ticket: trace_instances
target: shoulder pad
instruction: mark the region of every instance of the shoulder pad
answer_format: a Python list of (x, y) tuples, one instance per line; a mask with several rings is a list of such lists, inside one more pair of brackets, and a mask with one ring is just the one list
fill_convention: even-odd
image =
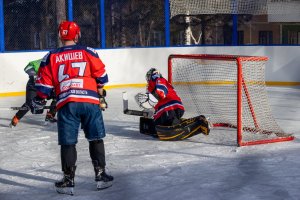
[(47, 53), (42, 59), (40, 65), (40, 67), (42, 67), (46, 66), (49, 62), (50, 59), (49, 59), (52, 52), (51, 51)]
[(49, 52), (43, 57), (41, 62), (46, 62), (48, 57), (50, 54), (50, 52)]
[(93, 55), (93, 56), (98, 57), (99, 57), (97, 51), (94, 49), (90, 47), (86, 47), (87, 51)]

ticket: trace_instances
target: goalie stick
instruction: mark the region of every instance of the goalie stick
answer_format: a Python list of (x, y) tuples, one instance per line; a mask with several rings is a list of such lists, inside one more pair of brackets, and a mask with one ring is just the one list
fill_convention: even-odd
[(149, 112), (145, 111), (136, 110), (132, 110), (128, 108), (128, 97), (127, 92), (123, 92), (123, 96), (122, 94), (123, 100), (123, 113), (128, 115), (132, 115), (139, 116), (147, 117), (149, 116)]
[[(0, 110), (9, 110), (7, 111), (12, 110), (30, 110), (30, 108), (28, 107), (10, 107), (8, 108), (0, 107)], [(44, 109), (49, 109), (53, 108), (53, 106), (44, 106)]]

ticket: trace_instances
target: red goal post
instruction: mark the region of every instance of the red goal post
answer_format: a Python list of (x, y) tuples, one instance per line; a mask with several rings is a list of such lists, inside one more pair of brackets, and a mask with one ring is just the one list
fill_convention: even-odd
[(194, 54), (189, 55), (179, 54), (169, 55), (168, 62), (168, 80), (175, 88), (182, 100), (186, 110), (185, 117), (192, 117), (202, 114), (210, 118), (215, 127), (225, 127), (237, 129), (237, 146), (244, 146), (287, 141), (294, 140), (293, 136), (284, 132), (277, 124), (272, 114), (268, 99), (265, 81), (265, 65), (268, 59), (267, 57), (257, 56), (225, 55)]

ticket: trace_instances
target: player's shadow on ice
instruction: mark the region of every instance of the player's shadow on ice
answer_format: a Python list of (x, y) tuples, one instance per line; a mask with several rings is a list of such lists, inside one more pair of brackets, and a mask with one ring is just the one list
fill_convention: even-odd
[[(6, 178), (0, 178), (0, 183), (6, 185), (16, 186), (23, 187), (31, 189), (36, 187), (30, 185), (31, 182), (34, 181), (38, 181), (52, 183), (56, 180), (48, 178), (42, 176), (38, 176), (24, 173), (16, 171), (12, 171), (4, 169), (0, 169), (0, 174), (4, 175), (8, 176), (10, 178), (4, 179)], [(17, 180), (21, 180), (19, 179), (28, 179), (32, 181), (29, 181), (23, 180), (24, 183), (21, 183), (21, 181), (17, 181)], [(10, 177), (14, 177), (14, 180), (16, 180), (16, 181), (10, 180), (8, 180), (12, 178)], [(29, 183), (30, 184), (25, 184), (25, 183)]]
[[(57, 131), (56, 124), (57, 123), (45, 122), (44, 119), (44, 115), (43, 118), (38, 118), (30, 116), (26, 117), (25, 115), (25, 117), (21, 119), (15, 128), (18, 129), (25, 129), (30, 126), (31, 127), (39, 127), (43, 130), (52, 131)], [(9, 125), (11, 121), (11, 119), (9, 118), (1, 118), (0, 116), (0, 122), (1, 120), (0, 127), (3, 128), (10, 128)]]
[(11, 119), (0, 117), (0, 121), (1, 121), (0, 127), (9, 127), (10, 121)]
[(115, 136), (118, 136), (126, 138), (131, 138), (137, 140), (159, 140), (157, 139), (147, 135), (141, 134), (139, 131), (139, 122), (125, 121), (120, 122), (112, 121), (105, 121), (105, 126), (107, 134), (111, 134)]

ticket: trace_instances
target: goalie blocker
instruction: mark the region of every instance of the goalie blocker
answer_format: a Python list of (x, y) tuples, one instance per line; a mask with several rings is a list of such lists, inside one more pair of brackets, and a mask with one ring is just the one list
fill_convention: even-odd
[(199, 134), (202, 133), (205, 135), (209, 135), (210, 129), (210, 124), (208, 120), (202, 115), (196, 117), (187, 119), (182, 119), (181, 123), (171, 126), (163, 126), (159, 125), (155, 126), (154, 120), (150, 118), (140, 117), (140, 133), (148, 135), (155, 137), (157, 137), (161, 140), (168, 141), (174, 141), (183, 140)]

